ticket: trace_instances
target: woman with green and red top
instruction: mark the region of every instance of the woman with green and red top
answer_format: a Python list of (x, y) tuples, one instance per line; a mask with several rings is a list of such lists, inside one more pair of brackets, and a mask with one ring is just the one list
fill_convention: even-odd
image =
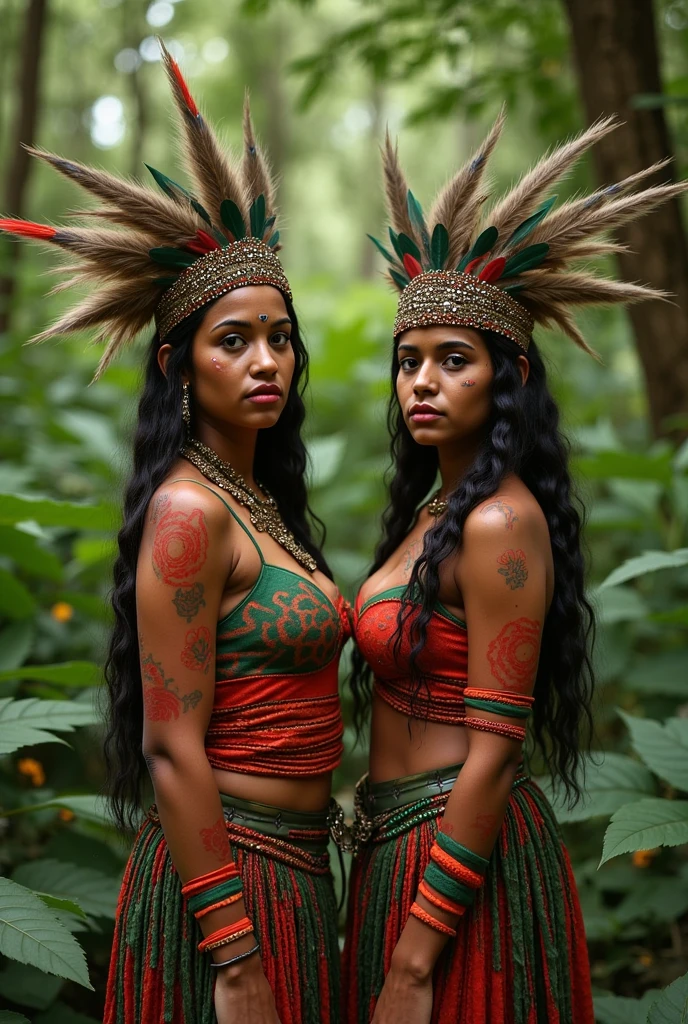
[(567, 304), (652, 298), (652, 290), (597, 278), (569, 265), (614, 247), (591, 236), (684, 189), (680, 184), (630, 192), (643, 175), (553, 209), (547, 192), (585, 149), (614, 126), (605, 120), (546, 157), (479, 221), (486, 197), (481, 178), (504, 121), (501, 114), (482, 147), (441, 192), (428, 220), (408, 188), (388, 139), (385, 156), (391, 248), (379, 245), (401, 294), (394, 330), (390, 418), (394, 472), (376, 560), (355, 604), (354, 631), (357, 648), (352, 682), (359, 718), (372, 702), (370, 771), (357, 787), (353, 866), (343, 964), (343, 1016), (353, 1024), (594, 1024), (591, 988), (583, 922), (571, 867), (551, 809), (524, 767), (523, 745), (528, 718), (549, 767), (571, 796), (579, 795), (576, 773), (581, 726), (589, 725), (593, 678), (588, 649), (594, 621), (585, 597), (580, 518), (572, 499), (566, 449), (540, 355), (531, 337), (535, 322), (555, 323), (585, 347)]
[(328, 858), (331, 776), (343, 753), (336, 667), (348, 627), (346, 610), (311, 532), (305, 482), (306, 454), (301, 435), (307, 359), (277, 248), (272, 182), (246, 110), (244, 163), (235, 168), (202, 117), (174, 60), (164, 51), (165, 65), (178, 107), (187, 161), (196, 183), (198, 199), (159, 171), (152, 171), (160, 192), (42, 152), (36, 154), (105, 203), (95, 213), (115, 227), (56, 228), (15, 220), (0, 220), (0, 229), (58, 246), (78, 259), (73, 274), (90, 285), (89, 297), (45, 333), (53, 335), (94, 326), (110, 341), (99, 370), (153, 318), (157, 327), (149, 347), (114, 577), (114, 626), (105, 672), (111, 700), (105, 749), (115, 816), (121, 827), (141, 819), (143, 785), (147, 767), (156, 798), (136, 836), (120, 894), (104, 1015), (106, 1024), (330, 1024), (339, 1020), (337, 912)]

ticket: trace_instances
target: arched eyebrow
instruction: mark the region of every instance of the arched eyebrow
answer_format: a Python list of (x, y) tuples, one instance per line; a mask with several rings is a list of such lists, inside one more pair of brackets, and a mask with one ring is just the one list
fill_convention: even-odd
[[(464, 341), (458, 340), (449, 340), (438, 343), (435, 347), (436, 350), (443, 351), (447, 349), (465, 348), (470, 351), (475, 351), (474, 346)], [(402, 351), (414, 353), (420, 352), (418, 347), (407, 342), (401, 342), (398, 346), (398, 351)]]
[[(229, 326), (239, 327), (247, 329), (251, 329), (253, 325), (250, 321), (239, 320), (235, 319), (227, 319), (214, 326), (211, 330), (211, 333), (221, 328)], [(283, 317), (276, 321), (270, 326), (275, 327), (283, 325), (291, 325), (291, 321), (289, 317)]]

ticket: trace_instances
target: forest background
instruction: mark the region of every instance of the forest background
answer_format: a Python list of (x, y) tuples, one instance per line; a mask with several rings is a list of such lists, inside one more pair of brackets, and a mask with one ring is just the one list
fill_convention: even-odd
[[(401, 154), (415, 193), (424, 203), (467, 155), (506, 100), (510, 117), (492, 169), (503, 188), (549, 146), (605, 113), (619, 112), (625, 123), (559, 191), (560, 196), (620, 179), (669, 154), (676, 159), (658, 178), (685, 177), (688, 166), (688, 0), (452, 0), (225, 0), (3, 0), (0, 4), (0, 150), (2, 213), (56, 223), (81, 202), (69, 184), (30, 162), (18, 144), (31, 141), (68, 157), (144, 178), (144, 161), (180, 178), (171, 132), (171, 105), (154, 36), (162, 33), (209, 115), (237, 145), (244, 86), (250, 86), (256, 126), (281, 175), (284, 259), (312, 357), (308, 428), (313, 505), (328, 527), (326, 554), (348, 597), (365, 574), (378, 533), (388, 459), (385, 414), (394, 301), (365, 232), (379, 234), (383, 221), (378, 148), (385, 126), (401, 137)], [(107, 595), (143, 351), (141, 344), (88, 388), (98, 355), (83, 339), (26, 347), (25, 342), (55, 317), (66, 299), (47, 295), (50, 258), (2, 239), (0, 253), (0, 1023), (93, 1024), (101, 1015), (115, 904), (127, 847), (110, 829), (103, 800), (99, 689), (109, 618)], [(589, 513), (590, 587), (599, 616), (594, 754), (587, 762), (586, 799), (572, 811), (554, 798), (574, 863), (585, 915), (598, 1019), (602, 1024), (682, 1021), (688, 1004), (688, 331), (688, 248), (681, 209), (674, 203), (622, 236), (633, 251), (605, 270), (670, 290), (678, 302), (580, 316), (586, 336), (603, 357), (600, 365), (553, 332), (539, 334), (571, 444), (576, 481)], [(338, 797), (348, 808), (366, 756), (348, 728), (345, 761), (335, 780)]]

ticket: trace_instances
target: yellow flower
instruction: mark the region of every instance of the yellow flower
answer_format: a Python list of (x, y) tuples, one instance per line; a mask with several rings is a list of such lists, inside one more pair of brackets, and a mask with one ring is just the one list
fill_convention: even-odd
[(652, 954), (648, 953), (644, 953), (639, 956), (638, 960), (640, 964), (644, 967), (649, 967), (653, 962), (653, 958)]
[(66, 808), (62, 808), (59, 812), (58, 816), (62, 821), (66, 822), (70, 822), (75, 819), (75, 814), (70, 810)]
[(649, 850), (639, 850), (634, 852), (632, 856), (632, 862), (635, 867), (642, 868), (648, 868), (658, 853), (658, 849), (651, 849)]
[(70, 621), (74, 614), (74, 610), (72, 606), (66, 602), (60, 600), (51, 607), (51, 615), (55, 621), (62, 623)]
[(46, 780), (45, 772), (41, 763), (33, 758), (23, 758), (18, 761), (17, 767), (19, 772), (29, 778), (33, 786), (38, 787), (42, 786)]

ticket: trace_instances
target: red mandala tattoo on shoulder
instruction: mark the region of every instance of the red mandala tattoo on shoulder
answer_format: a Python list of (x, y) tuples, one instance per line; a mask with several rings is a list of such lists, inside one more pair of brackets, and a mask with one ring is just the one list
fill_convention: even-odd
[(513, 590), (523, 588), (524, 584), (528, 577), (528, 572), (526, 568), (526, 560), (525, 553), (519, 549), (517, 550), (508, 550), (498, 557), (497, 562), (502, 567), (498, 569), (498, 573), (504, 576), (507, 585)]
[(488, 646), (487, 657), (493, 675), (503, 686), (520, 688), (528, 686), (534, 678), (537, 667), (539, 653), (540, 627), (538, 622), (525, 617), (521, 617), (506, 624)]
[(181, 654), (181, 660), (184, 666), (191, 670), (198, 670), (207, 673), (210, 664), (212, 653), (212, 640), (210, 630), (204, 626), (195, 630), (191, 630), (186, 633), (185, 644)]
[(229, 841), (224, 817), (221, 817), (212, 827), (200, 830), (199, 834), (201, 838), (204, 848), (207, 852), (215, 854), (219, 860), (225, 861), (230, 853)]
[(152, 558), (155, 574), (166, 584), (175, 586), (191, 584), (195, 574), (199, 572), (206, 560), (208, 544), (208, 537), (204, 514), (201, 509), (195, 509), (190, 512), (166, 510), (159, 516), (155, 534)]
[(501, 500), (497, 500), (490, 503), (480, 510), (480, 514), (484, 515), (491, 511), (495, 511), (501, 513), (505, 519), (505, 528), (510, 531), (513, 530), (514, 525), (519, 519), (513, 508)]

